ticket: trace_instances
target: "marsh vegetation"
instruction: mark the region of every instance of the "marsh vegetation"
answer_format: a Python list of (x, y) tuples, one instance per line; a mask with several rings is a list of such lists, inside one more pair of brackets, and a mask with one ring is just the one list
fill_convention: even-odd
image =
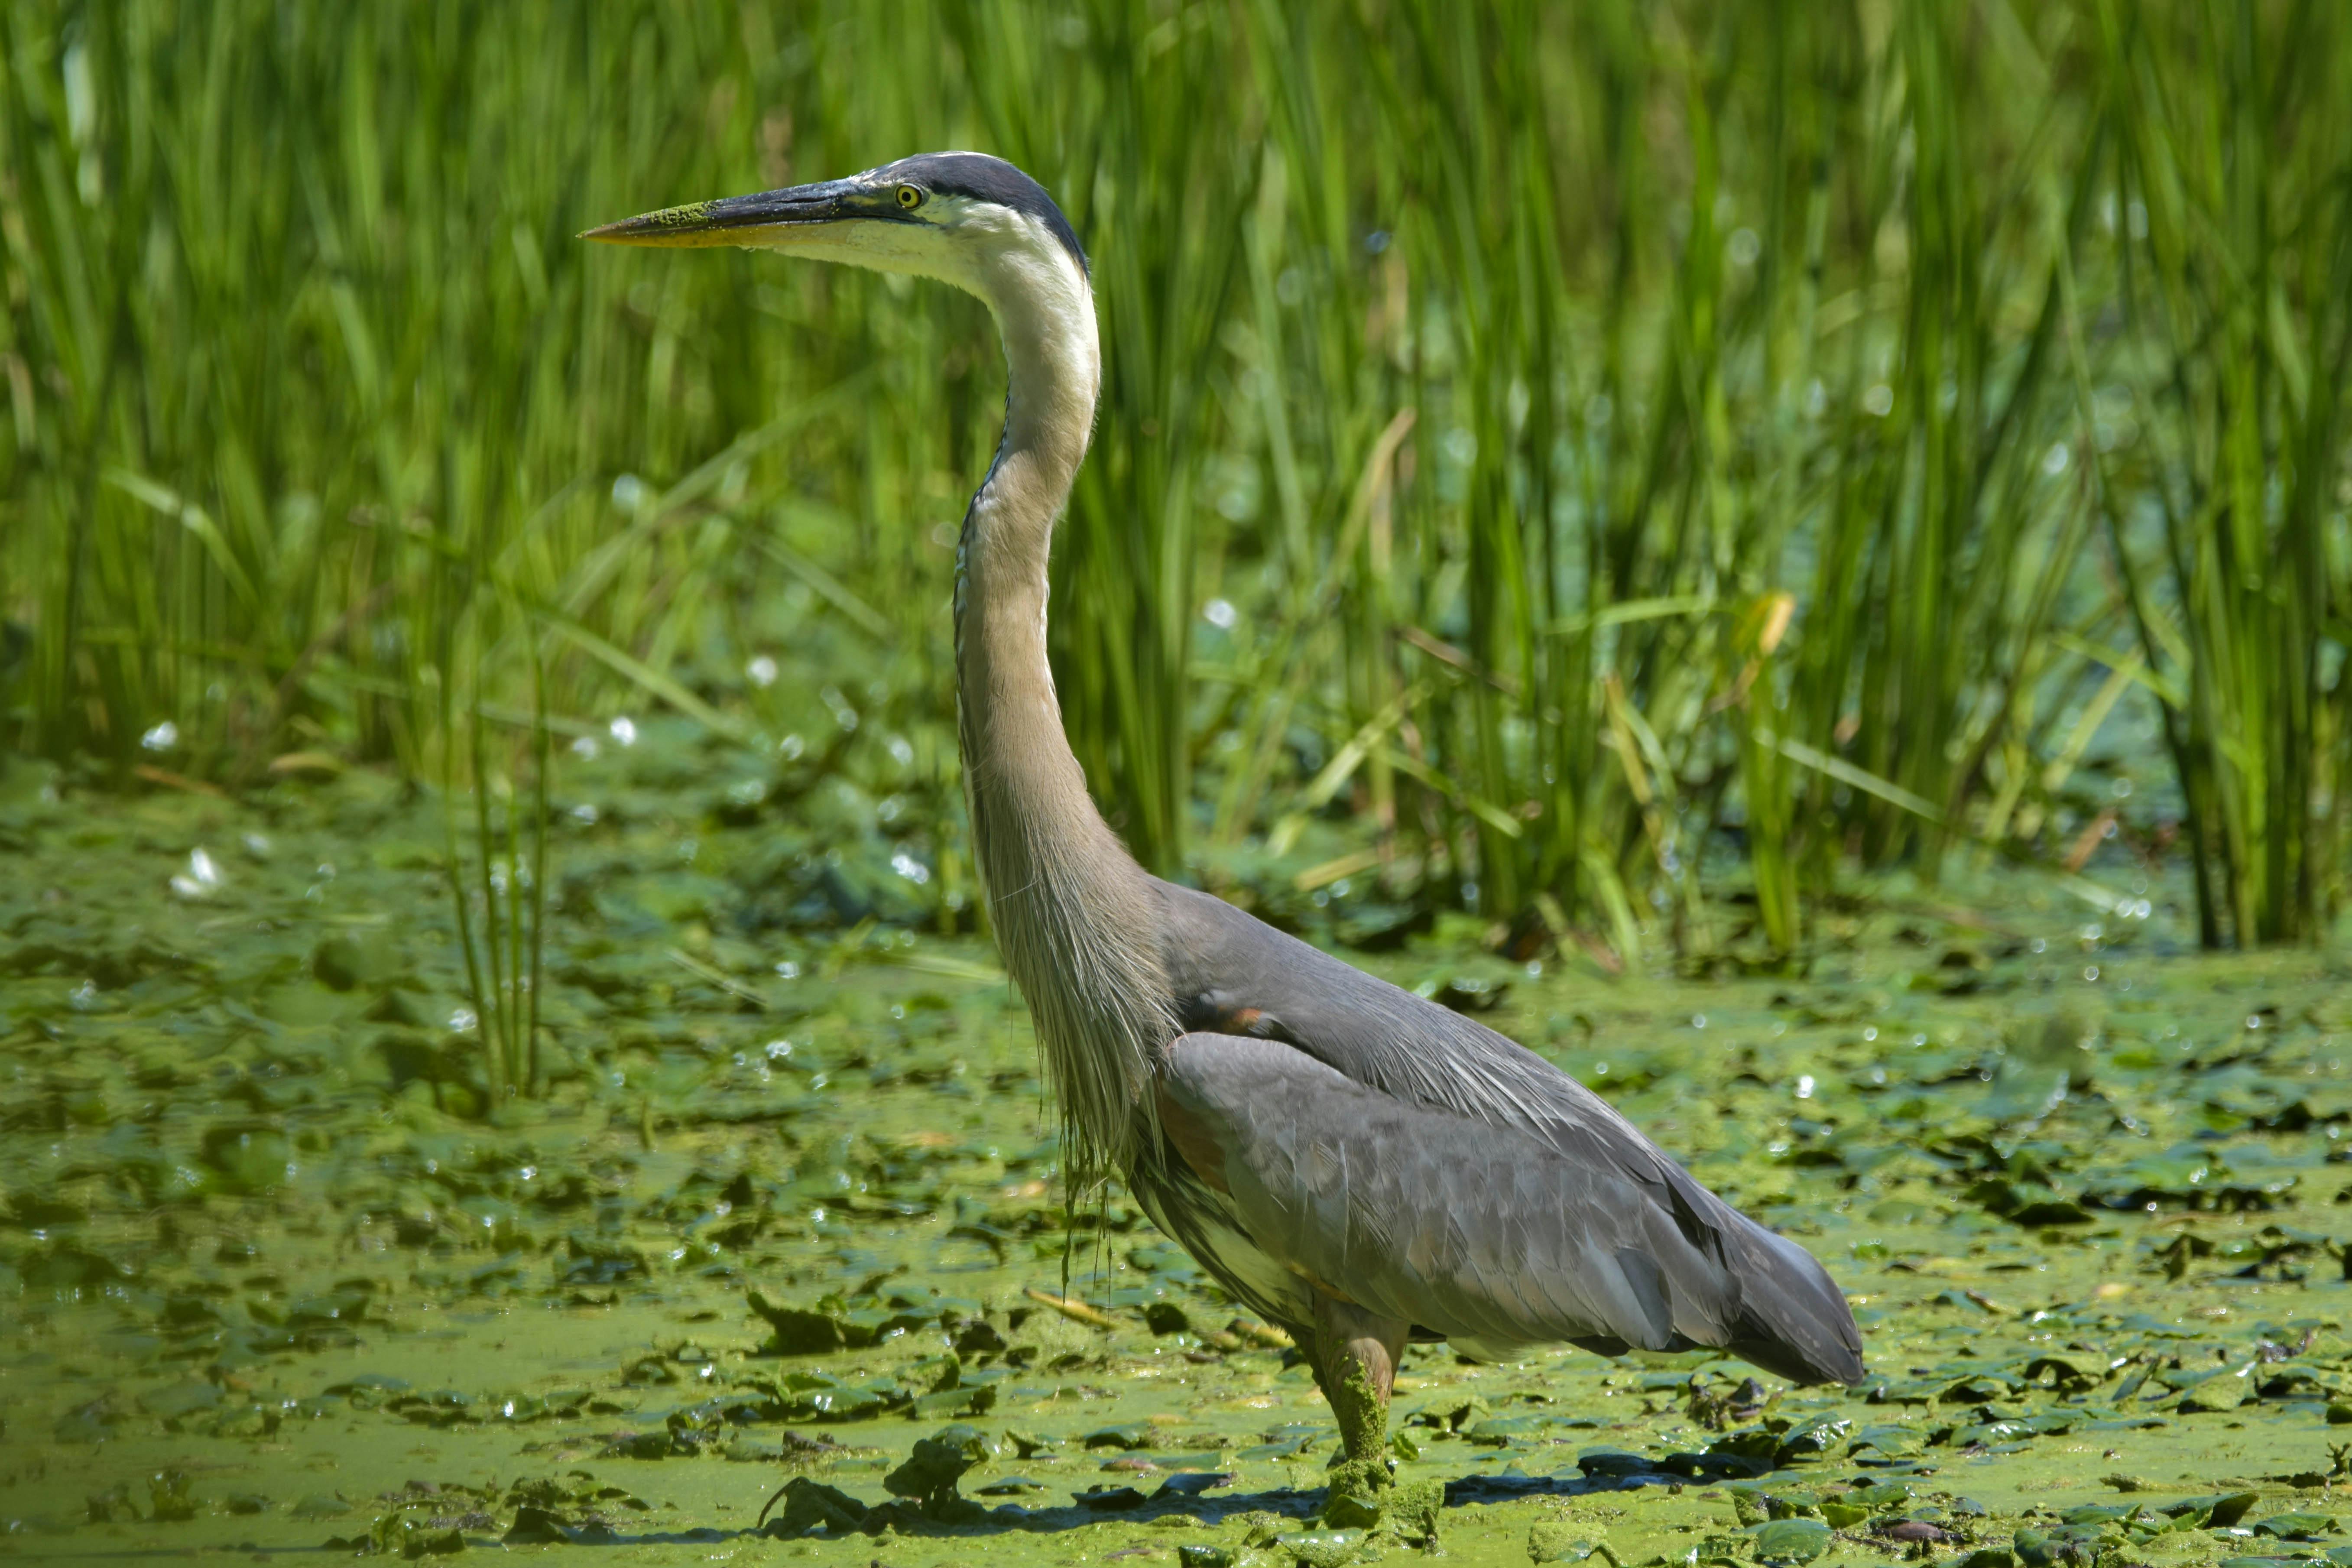
[[(637, 1542), (648, 1560), (786, 1552), (922, 1563), (1147, 1555), (1337, 1562), (1366, 1543), (1310, 1539), (1329, 1426), (1306, 1374), (1108, 1192), (1066, 1205), (1023, 1017), (988, 947), (959, 800), (947, 612), (958, 515), (995, 441), (1003, 384), (988, 322), (950, 291), (717, 252), (681, 265), (574, 245), (590, 223), (961, 144), (1003, 153), (1056, 192), (1092, 256), (1108, 360), (1098, 433), (1055, 558), (1056, 677), (1090, 784), (1142, 859), (1496, 1024), (1604, 1090), (1712, 1184), (1807, 1240), (1860, 1301), (1875, 1380), (1854, 1394), (1780, 1392), (1706, 1359), (1471, 1368), (1417, 1352), (1399, 1409), (1457, 1561), (1963, 1559), (1979, 1567), (2325, 1555), (2351, 1406), (2342, 1163), (2352, 573), (2344, 397), (2352, 313), (2352, 16), (2327, 3), (1532, 4), (359, 6), (29, 3), (0, 24), (0, 1507), (8, 1551)], [(746, 1533), (782, 1471), (802, 1479), (769, 1542)]]

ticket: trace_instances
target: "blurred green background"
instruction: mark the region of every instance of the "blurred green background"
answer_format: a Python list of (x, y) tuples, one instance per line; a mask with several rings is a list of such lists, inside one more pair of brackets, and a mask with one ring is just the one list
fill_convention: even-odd
[(2150, 875), (2185, 879), (2208, 944), (2320, 939), (2345, 903), (2352, 732), (2345, 388), (2352, 316), (2352, 13), (2331, 0), (1335, 3), (606, 5), (20, 0), (0, 10), (0, 751), (48, 759), (82, 786), (257, 791), (355, 764), (503, 800), (672, 712), (699, 747), (773, 779), (740, 804), (782, 813), (820, 777), (877, 799), (861, 846), (901, 869), (908, 920), (951, 929), (975, 919), (955, 777), (948, 609), (955, 525), (996, 437), (1003, 373), (984, 312), (947, 290), (734, 252), (636, 256), (579, 246), (578, 229), (660, 205), (846, 174), (916, 151), (971, 146), (1014, 159), (1057, 194), (1092, 256), (1108, 362), (1098, 437), (1057, 552), (1055, 632), (1066, 716), (1100, 799), (1145, 862), (1365, 944), (1463, 908), (1519, 950), (1572, 942), (1601, 959), (1794, 951), (1842, 878), (2027, 863), (2128, 920)]

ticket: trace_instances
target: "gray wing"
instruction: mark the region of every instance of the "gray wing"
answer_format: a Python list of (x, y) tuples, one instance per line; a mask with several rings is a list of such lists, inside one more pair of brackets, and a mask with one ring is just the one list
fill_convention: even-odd
[[(1860, 1337), (1838, 1287), (1804, 1248), (1754, 1224), (1706, 1191), (1600, 1099), (1539, 1057), (1470, 1020), (1357, 970), (1206, 895), (1164, 884), (1169, 973), (1185, 1027), (1265, 1041), (1245, 1059), (1203, 1051), (1199, 1059), (1260, 1085), (1259, 1093), (1299, 1097), (1286, 1144), (1270, 1124), (1212, 1110), (1222, 1100), (1196, 1083), (1199, 1113), (1234, 1150), (1320, 1149), (1319, 1162), (1353, 1151), (1348, 1205), (1391, 1205), (1356, 1234), (1370, 1248), (1383, 1237), (1423, 1237), (1422, 1270), (1447, 1256), (1470, 1271), (1455, 1283), (1465, 1313), (1503, 1267), (1477, 1249), (1525, 1244), (1515, 1322), (1560, 1324), (1541, 1332), (1463, 1333), (1489, 1343), (1591, 1338), (1660, 1349), (1675, 1342), (1718, 1346), (1800, 1383), (1854, 1382), (1863, 1375)], [(1305, 1102), (1322, 1094), (1380, 1124), (1383, 1144), (1346, 1137), (1344, 1121), (1325, 1121)], [(1276, 1163), (1259, 1183), (1264, 1201), (1288, 1214), (1277, 1194), (1314, 1190), (1286, 1183)], [(1427, 1240), (1450, 1224), (1457, 1233), (1443, 1248)], [(1511, 1160), (1495, 1164), (1480, 1149), (1510, 1149)], [(1314, 1230), (1339, 1212), (1327, 1208), (1302, 1225)], [(1444, 1332), (1431, 1318), (1400, 1312), (1407, 1321)], [(1306, 1257), (1282, 1257), (1293, 1269), (1312, 1268)], [(1281, 1250), (1244, 1220), (1259, 1245)]]

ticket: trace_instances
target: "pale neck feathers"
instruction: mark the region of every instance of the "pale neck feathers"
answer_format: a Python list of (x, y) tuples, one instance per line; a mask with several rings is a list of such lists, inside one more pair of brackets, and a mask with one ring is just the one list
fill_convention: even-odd
[(1051, 535), (1089, 442), (1100, 372), (1092, 294), (1083, 271), (1042, 231), (1011, 234), (982, 255), (970, 276), (951, 279), (989, 302), (1004, 341), (1009, 374), (1007, 420), (996, 460), (964, 519), (956, 599), (961, 736), (966, 790), (981, 872), (1003, 959), (1030, 1007), (1064, 1128), (1066, 1165), (1075, 1189), (1135, 1152), (1152, 1102), (1144, 1090), (1155, 1056), (1175, 1034), (1150, 884), (1096, 809), (1066, 735), (1046, 656), (1047, 564)]

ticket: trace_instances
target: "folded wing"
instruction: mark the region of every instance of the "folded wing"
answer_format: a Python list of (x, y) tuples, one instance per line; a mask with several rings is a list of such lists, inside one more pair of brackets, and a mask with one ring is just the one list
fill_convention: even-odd
[(1863, 1373), (1860, 1337), (1838, 1287), (1803, 1247), (1755, 1224), (1707, 1192), (1599, 1098), (1534, 1054), (1472, 1021), (1354, 969), (1209, 897), (1169, 887), (1171, 977), (1192, 1027), (1169, 1058), (1161, 1097), (1171, 1131), (1195, 1121), (1220, 1152), (1235, 1222), (1290, 1271), (1454, 1340), (1487, 1348), (1564, 1340), (1599, 1350), (1713, 1345), (1800, 1383), (1855, 1382)]

